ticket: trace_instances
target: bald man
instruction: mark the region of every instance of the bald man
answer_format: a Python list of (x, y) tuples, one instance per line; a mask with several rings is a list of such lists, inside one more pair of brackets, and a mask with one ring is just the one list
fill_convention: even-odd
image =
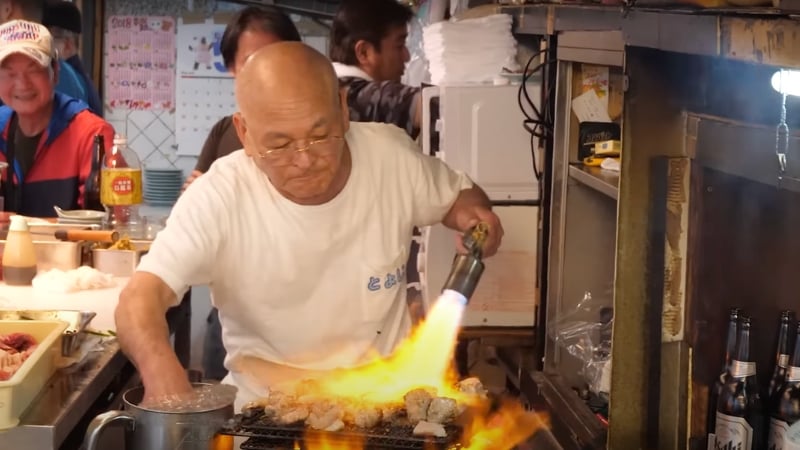
[(493, 231), (485, 249), (488, 256), (498, 250), (503, 230), (484, 192), (463, 174), (449, 169), (440, 160), (422, 155), (405, 132), (393, 125), (374, 123), (349, 123), (331, 64), (324, 56), (300, 42), (283, 42), (264, 47), (247, 59), (236, 80), (236, 96), (240, 111), (233, 121), (244, 148), (220, 159), (179, 198), (168, 221), (121, 294), (116, 312), (119, 343), (141, 373), (148, 401), (190, 391), (186, 375), (170, 346), (165, 314), (192, 285), (209, 285), (223, 325), (228, 375), (223, 382), (239, 387), (236, 408), (267, 393), (268, 386), (363, 363), (373, 349), (387, 356), (408, 333), (411, 323), (406, 305), (404, 271), (412, 228), (441, 222), (461, 233), (481, 221), (488, 222)]

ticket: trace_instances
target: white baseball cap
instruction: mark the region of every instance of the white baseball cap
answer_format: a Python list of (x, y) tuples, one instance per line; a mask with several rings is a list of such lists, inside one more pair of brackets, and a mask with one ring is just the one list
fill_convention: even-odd
[(0, 25), (0, 64), (7, 57), (12, 54), (22, 54), (31, 58), (44, 67), (48, 67), (57, 54), (56, 50), (53, 44), (53, 40), (52, 36), (45, 26), (38, 23), (20, 20), (14, 20)]

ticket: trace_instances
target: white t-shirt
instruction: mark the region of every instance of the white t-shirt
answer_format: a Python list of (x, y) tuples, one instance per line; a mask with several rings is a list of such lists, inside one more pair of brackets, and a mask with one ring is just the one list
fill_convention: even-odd
[[(301, 206), (283, 197), (253, 161), (241, 150), (220, 159), (179, 198), (166, 224), (137, 269), (158, 275), (180, 298), (190, 286), (208, 284), (223, 327), (223, 340), (227, 353), (225, 364), (231, 373), (228, 381), (243, 389), (247, 375), (240, 362), (244, 359), (258, 359), (302, 369), (323, 370), (356, 365), (378, 352), (386, 356), (407, 334), (410, 329), (404, 274), (413, 226), (423, 226), (441, 222), (461, 190), (473, 186), (468, 177), (445, 166), (439, 159), (423, 155), (404, 131), (392, 125), (377, 123), (351, 123), (346, 138), (352, 156), (352, 171), (342, 193), (324, 205)], [(245, 400), (263, 390), (251, 384), (240, 399)], [(270, 385), (259, 373), (258, 385)]]

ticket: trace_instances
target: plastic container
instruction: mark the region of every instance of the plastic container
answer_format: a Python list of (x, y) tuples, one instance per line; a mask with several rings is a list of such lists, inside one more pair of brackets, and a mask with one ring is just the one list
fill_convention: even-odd
[(60, 321), (9, 320), (0, 322), (0, 334), (23, 332), (32, 335), (39, 343), (37, 348), (14, 375), (7, 381), (0, 382), (0, 431), (18, 425), (19, 419), (39, 393), (56, 370), (55, 362), (60, 350), (60, 342), (62, 333), (68, 326), (68, 322)]
[(139, 215), (139, 206), (143, 200), (143, 191), (142, 168), (141, 163), (136, 153), (128, 147), (127, 140), (124, 136), (116, 135), (110, 152), (106, 153), (103, 163), (100, 179), (101, 186), (100, 193), (101, 201), (107, 212), (105, 227), (116, 230), (120, 233), (120, 237), (133, 239), (143, 237), (142, 221)]
[(9, 230), (3, 250), (2, 263), (3, 280), (9, 285), (30, 285), (37, 272), (37, 263), (36, 252), (26, 219), (22, 216), (12, 216)]

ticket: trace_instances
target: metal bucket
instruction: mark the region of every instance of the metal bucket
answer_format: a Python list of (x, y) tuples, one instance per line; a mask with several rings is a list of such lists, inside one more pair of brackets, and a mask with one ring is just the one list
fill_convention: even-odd
[[(219, 408), (204, 411), (185, 413), (160, 412), (137, 407), (143, 397), (144, 387), (136, 387), (123, 393), (124, 411), (112, 410), (99, 415), (92, 420), (85, 435), (86, 450), (97, 450), (101, 435), (107, 426), (118, 422), (126, 425), (125, 436), (125, 450), (152, 450), (159, 449), (182, 450), (202, 450), (232, 448), (215, 440), (216, 432), (234, 415), (233, 403)], [(206, 385), (201, 383), (194, 383), (194, 387)]]

